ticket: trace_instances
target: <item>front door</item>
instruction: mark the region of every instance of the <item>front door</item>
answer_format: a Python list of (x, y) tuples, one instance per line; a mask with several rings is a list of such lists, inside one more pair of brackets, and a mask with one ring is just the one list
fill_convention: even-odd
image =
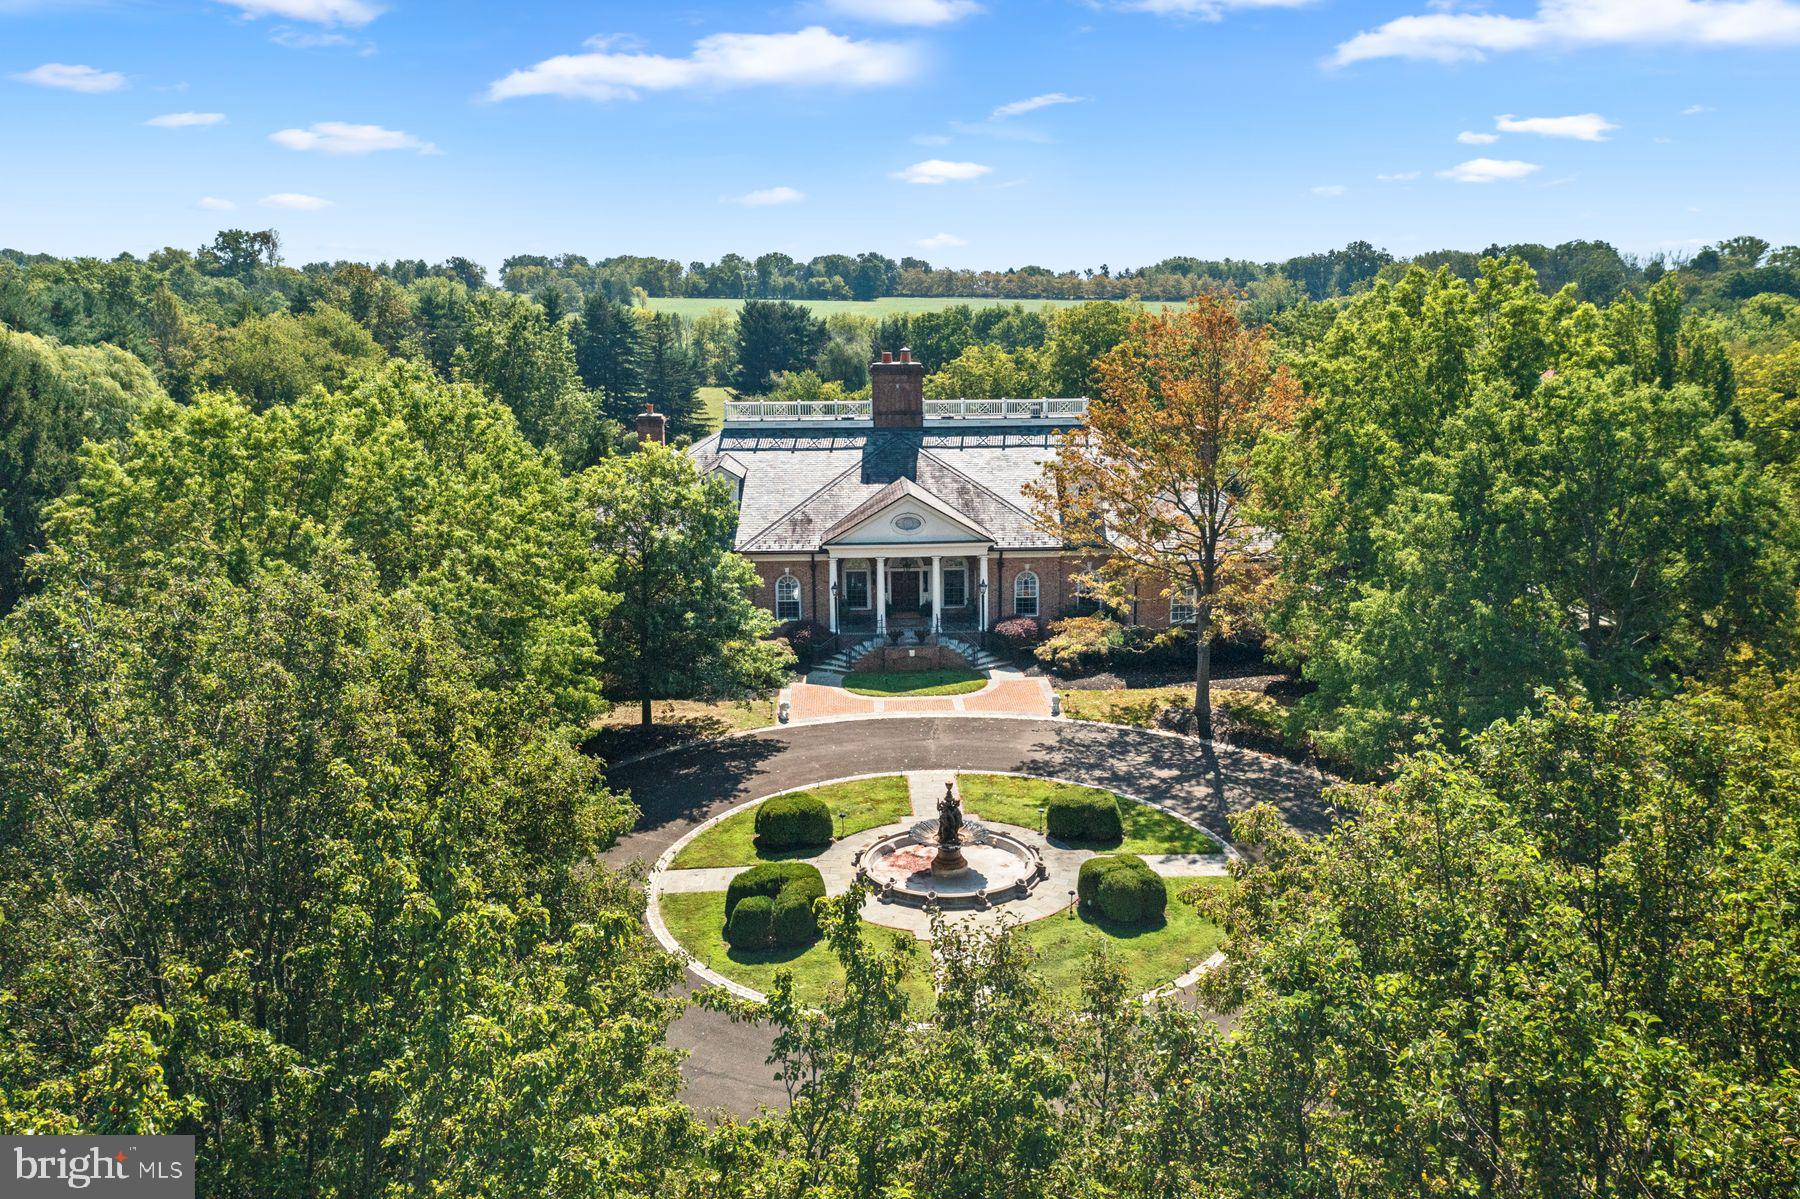
[(919, 572), (910, 570), (893, 570), (890, 574), (890, 605), (893, 612), (903, 614), (913, 614), (919, 610), (921, 594)]

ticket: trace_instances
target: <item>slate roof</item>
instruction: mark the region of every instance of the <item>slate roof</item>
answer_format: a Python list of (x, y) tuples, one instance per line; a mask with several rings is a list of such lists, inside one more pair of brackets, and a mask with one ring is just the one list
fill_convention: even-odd
[(689, 452), (704, 473), (729, 460), (743, 478), (735, 549), (746, 553), (806, 552), (820, 550), (829, 533), (895, 482), (906, 479), (965, 522), (986, 531), (1000, 549), (1055, 548), (1059, 542), (1033, 525), (1023, 490), (1055, 455), (1058, 429), (1044, 426), (961, 425), (955, 429), (875, 429), (867, 426), (813, 427), (730, 426), (696, 444)]

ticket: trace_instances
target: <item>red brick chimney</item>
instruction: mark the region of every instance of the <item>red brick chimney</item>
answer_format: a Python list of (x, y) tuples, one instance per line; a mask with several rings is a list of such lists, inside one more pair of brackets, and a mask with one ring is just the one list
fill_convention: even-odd
[(646, 402), (643, 411), (636, 416), (636, 432), (639, 443), (654, 442), (661, 444), (666, 443), (666, 416), (655, 411), (652, 403)]
[(901, 348), (896, 362), (892, 352), (883, 351), (880, 361), (871, 364), (872, 414), (876, 428), (921, 428), (924, 418), (923, 381), (925, 374), (924, 364), (914, 361), (909, 348)]

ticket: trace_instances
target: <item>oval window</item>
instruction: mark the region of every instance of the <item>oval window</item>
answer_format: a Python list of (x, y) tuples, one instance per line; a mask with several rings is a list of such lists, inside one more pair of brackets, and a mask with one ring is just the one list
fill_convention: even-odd
[(920, 516), (909, 513), (900, 515), (893, 520), (893, 526), (898, 530), (905, 533), (915, 533), (923, 527), (924, 521)]

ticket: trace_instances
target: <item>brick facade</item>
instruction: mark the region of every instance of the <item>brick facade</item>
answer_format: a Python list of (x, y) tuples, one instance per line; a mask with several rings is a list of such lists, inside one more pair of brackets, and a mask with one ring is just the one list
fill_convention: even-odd
[[(1037, 551), (989, 555), (990, 624), (1015, 616), (1014, 589), (1019, 576), (1029, 570), (1039, 579), (1039, 618), (1047, 623), (1068, 615), (1077, 598), (1073, 578), (1087, 568), (1088, 559)], [(752, 596), (758, 606), (775, 613), (775, 584), (784, 574), (792, 574), (799, 583), (803, 618), (829, 625), (829, 563), (824, 553), (813, 557), (751, 557), (759, 579)], [(1135, 599), (1120, 616), (1126, 622), (1161, 628), (1169, 626), (1170, 597), (1163, 595), (1164, 584), (1146, 579), (1137, 585)], [(969, 612), (973, 615), (979, 604), (979, 561), (972, 556), (968, 563)]]

